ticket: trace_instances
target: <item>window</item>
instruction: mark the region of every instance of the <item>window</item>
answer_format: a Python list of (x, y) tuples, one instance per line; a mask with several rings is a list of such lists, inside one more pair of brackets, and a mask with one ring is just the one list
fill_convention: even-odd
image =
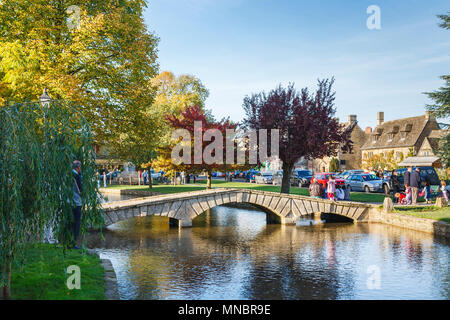
[(401, 140), (402, 140), (406, 139), (407, 133), (408, 132), (403, 132), (405, 131), (401, 132)]
[(373, 138), (372, 143), (376, 143), (378, 141), (378, 137), (380, 136), (377, 135), (373, 135), (372, 140)]
[(389, 133), (388, 136), (388, 141), (392, 141), (394, 137), (394, 134), (393, 133)]
[(346, 165), (346, 160), (340, 160), (340, 164), (342, 165)]

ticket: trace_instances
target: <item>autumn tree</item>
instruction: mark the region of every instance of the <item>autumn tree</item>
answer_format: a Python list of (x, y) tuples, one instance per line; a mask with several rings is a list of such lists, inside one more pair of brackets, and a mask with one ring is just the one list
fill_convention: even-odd
[[(167, 118), (173, 130), (184, 129), (186, 134), (183, 138), (172, 142), (168, 147), (163, 150), (157, 160), (157, 166), (165, 170), (176, 171), (184, 171), (188, 173), (194, 173), (207, 172), (207, 189), (211, 188), (211, 175), (212, 171), (222, 169), (226, 162), (226, 129), (235, 130), (238, 124), (233, 122), (228, 119), (223, 119), (218, 122), (196, 105), (188, 108), (181, 112), (180, 116), (167, 115)], [(196, 152), (196, 137), (201, 139), (197, 141), (199, 148), (199, 153)], [(176, 157), (183, 161), (178, 161), (174, 159), (174, 152)]]
[[(334, 116), (336, 111), (334, 106), (335, 94), (332, 90), (334, 79), (318, 80), (318, 88), (314, 93), (310, 93), (307, 87), (298, 92), (291, 83), (286, 89), (280, 85), (268, 93), (263, 92), (245, 97), (243, 105), (246, 116), (243, 122), (246, 129), (279, 129), (279, 156), (283, 163), (283, 175), (281, 193), (290, 193), (290, 177), (294, 168), (294, 164), (302, 157), (307, 159), (322, 158), (326, 156), (335, 156), (341, 145), (344, 150), (351, 150), (350, 131), (345, 129)], [(257, 148), (261, 147), (261, 142), (258, 138)], [(268, 136), (267, 141), (272, 141)], [(266, 149), (271, 149), (269, 145)], [(269, 135), (271, 131), (267, 130)]]
[(112, 147), (118, 146), (126, 138), (121, 134), (128, 133), (132, 136), (138, 135), (143, 130), (140, 126), (143, 112), (154, 101), (148, 83), (157, 74), (156, 50), (158, 39), (148, 31), (143, 18), (143, 12), (146, 5), (144, 0), (117, 1), (113, 0), (61, 0), (57, 1), (39, 0), (28, 1), (18, 0), (2, 0), (0, 4), (0, 102), (36, 101), (46, 86), (51, 97), (57, 100), (64, 99), (76, 102), (80, 106), (79, 110), (91, 124), (97, 142), (109, 141)]

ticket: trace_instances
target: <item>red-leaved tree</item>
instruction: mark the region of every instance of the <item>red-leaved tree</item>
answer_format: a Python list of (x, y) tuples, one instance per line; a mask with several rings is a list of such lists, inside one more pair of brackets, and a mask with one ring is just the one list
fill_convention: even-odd
[[(351, 131), (345, 129), (334, 116), (336, 111), (334, 106), (335, 94), (332, 90), (334, 79), (318, 80), (318, 88), (312, 95), (307, 88), (303, 88), (299, 93), (291, 83), (286, 89), (280, 85), (267, 94), (263, 92), (245, 97), (243, 105), (246, 115), (242, 125), (247, 129), (267, 129), (270, 136), (270, 129), (279, 129), (279, 156), (283, 163), (283, 175), (281, 193), (290, 193), (290, 178), (296, 162), (303, 157), (307, 159), (322, 158), (326, 156), (335, 156), (339, 147), (350, 152), (352, 145), (350, 138)], [(269, 136), (267, 140), (269, 144), (271, 140)], [(266, 149), (271, 150), (270, 144)], [(258, 148), (260, 143), (258, 139)]]
[[(229, 129), (235, 130), (238, 124), (233, 122), (228, 119), (223, 119), (219, 121), (214, 120), (211, 116), (206, 115), (204, 111), (198, 106), (193, 106), (185, 109), (179, 117), (170, 115), (167, 118), (170, 124), (173, 129), (184, 129), (189, 132), (191, 141), (190, 140), (191, 147), (190, 160), (188, 164), (184, 163), (180, 164), (179, 167), (188, 172), (196, 173), (203, 172), (207, 172), (207, 189), (211, 188), (211, 174), (213, 170), (221, 170), (226, 164), (226, 130)], [(217, 129), (222, 135), (222, 147), (212, 150), (211, 155), (215, 156), (217, 152), (222, 153), (223, 162), (219, 163), (206, 163), (204, 157), (200, 163), (196, 163), (195, 160), (194, 144), (195, 128), (195, 121), (201, 121), (201, 126), (198, 133), (202, 138), (208, 129)], [(211, 142), (202, 139), (201, 146), (202, 155), (206, 147), (215, 141), (215, 138), (211, 138)]]

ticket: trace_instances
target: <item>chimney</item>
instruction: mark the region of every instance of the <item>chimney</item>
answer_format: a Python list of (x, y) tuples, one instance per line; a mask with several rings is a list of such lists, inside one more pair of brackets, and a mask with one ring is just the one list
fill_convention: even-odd
[(365, 132), (367, 134), (371, 134), (372, 132), (372, 128), (370, 127), (366, 127)]
[(434, 118), (434, 116), (432, 112), (430, 111), (426, 111), (425, 114), (426, 119), (431, 120), (435, 119)]
[(384, 112), (378, 112), (377, 115), (378, 125), (379, 125), (383, 124), (384, 120)]
[(357, 115), (349, 115), (348, 118), (348, 122), (352, 124), (357, 122)]

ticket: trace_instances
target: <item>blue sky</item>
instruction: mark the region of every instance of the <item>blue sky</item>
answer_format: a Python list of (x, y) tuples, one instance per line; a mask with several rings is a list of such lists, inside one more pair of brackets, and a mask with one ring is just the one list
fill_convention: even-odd
[[(357, 114), (360, 127), (375, 126), (377, 111), (384, 111), (386, 120), (424, 114), (425, 104), (431, 102), (422, 92), (435, 90), (444, 84), (439, 77), (450, 72), (450, 32), (438, 27), (437, 15), (450, 11), (449, 0), (391, 0), (387, 1), (343, 0), (309, 0), (149, 0), (145, 20), (150, 30), (160, 37), (159, 52), (160, 69), (172, 71), (176, 74), (192, 74), (198, 77), (210, 91), (207, 106), (217, 118), (228, 116), (237, 122), (243, 118), (242, 102), (245, 95), (271, 89), (281, 83), (285, 85), (293, 81), (298, 89), (307, 86), (314, 89), (318, 78), (335, 77), (337, 115), (342, 121), (347, 120), (349, 114)], [(365, 12), (369, 5), (378, 5), (381, 10), (381, 30), (369, 30), (365, 24), (369, 15)]]

